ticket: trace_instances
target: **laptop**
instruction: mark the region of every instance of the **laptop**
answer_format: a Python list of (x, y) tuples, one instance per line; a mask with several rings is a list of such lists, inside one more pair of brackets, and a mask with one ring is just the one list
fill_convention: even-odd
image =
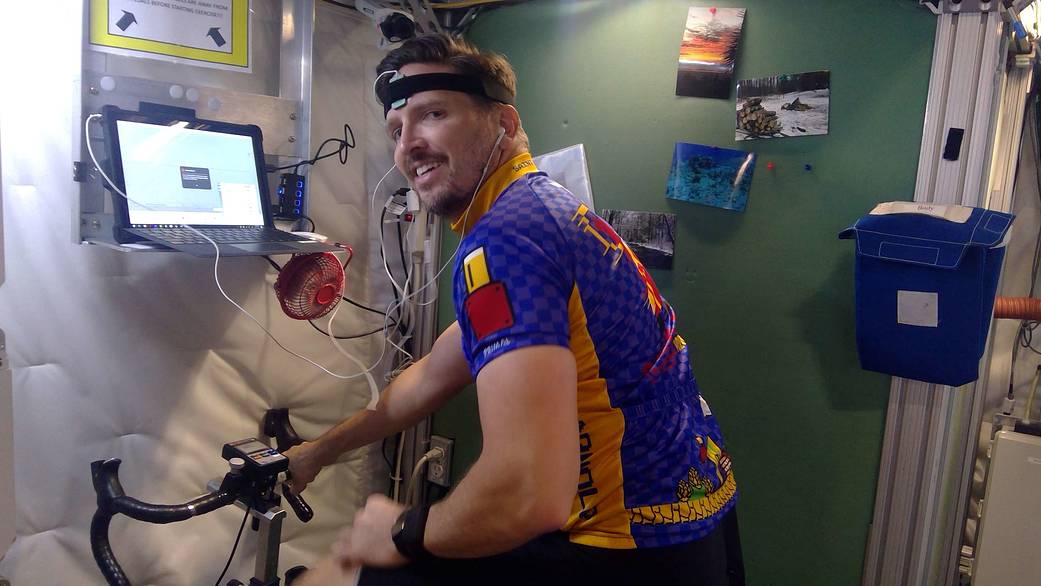
[(114, 192), (114, 237), (121, 245), (145, 241), (200, 257), (214, 257), (216, 252), (213, 244), (183, 226), (187, 225), (204, 233), (218, 244), (221, 256), (272, 255), (331, 251), (339, 248), (275, 228), (271, 211), (260, 127), (197, 119), (192, 110), (142, 103), (138, 113), (107, 105), (102, 108), (107, 139), (106, 143), (112, 180), (132, 201)]

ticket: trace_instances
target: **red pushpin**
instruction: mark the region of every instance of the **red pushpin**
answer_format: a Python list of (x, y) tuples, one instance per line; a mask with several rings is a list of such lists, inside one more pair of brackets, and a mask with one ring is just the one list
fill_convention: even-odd
[(714, 16), (716, 14), (717, 10), (717, 8), (715, 7), (710, 7), (709, 10), (710, 14)]
[(771, 161), (766, 163), (768, 164), (766, 165), (768, 170), (773, 170), (775, 167), (775, 163)]

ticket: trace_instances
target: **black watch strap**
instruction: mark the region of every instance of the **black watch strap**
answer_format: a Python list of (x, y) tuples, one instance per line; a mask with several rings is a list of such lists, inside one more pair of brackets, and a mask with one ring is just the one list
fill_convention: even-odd
[(393, 529), (392, 539), (398, 551), (409, 560), (416, 561), (433, 559), (433, 555), (425, 549), (423, 542), (426, 524), (429, 512), (430, 505), (422, 505), (404, 511), (399, 517)]

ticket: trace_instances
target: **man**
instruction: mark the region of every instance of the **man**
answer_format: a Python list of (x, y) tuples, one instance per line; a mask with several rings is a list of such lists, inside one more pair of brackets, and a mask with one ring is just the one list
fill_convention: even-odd
[[(334, 548), (334, 556), (305, 580), (316, 585), (361, 569), (360, 584), (546, 583), (599, 582), (607, 584), (728, 584), (728, 550), (722, 520), (731, 519), (737, 489), (721, 434), (693, 379), (684, 340), (675, 332), (675, 315), (638, 259), (610, 227), (562, 187), (535, 169), (515, 106), (515, 74), (507, 61), (445, 36), (432, 35), (409, 40), (379, 63), (377, 93), (385, 108), (387, 133), (395, 143), (394, 160), (428, 209), (449, 219), (462, 239), (455, 261), (454, 300), (458, 319), (436, 341), (430, 353), (395, 379), (383, 393), (376, 411), (358, 413), (318, 438), (289, 451), (294, 490), (300, 491), (343, 452), (371, 443), (418, 422), (476, 380), (483, 445), (480, 457), (449, 496), (434, 505), (409, 509), (380, 495), (371, 496)], [(739, 558), (730, 547), (730, 574), (740, 575)]]

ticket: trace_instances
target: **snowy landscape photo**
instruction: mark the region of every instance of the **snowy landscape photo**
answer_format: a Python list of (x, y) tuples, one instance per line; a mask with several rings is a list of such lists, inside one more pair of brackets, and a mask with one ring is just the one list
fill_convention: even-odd
[(830, 71), (816, 71), (807, 73), (787, 74), (740, 81), (737, 87), (736, 120), (735, 140), (746, 140), (800, 136), (821, 135), (828, 133), (830, 94)]
[(732, 87), (732, 76), (745, 15), (745, 8), (720, 8), (690, 7), (680, 47), (676, 88), (676, 94), (680, 96), (729, 99)]
[(756, 154), (732, 149), (688, 143), (677, 142), (669, 174), (666, 192), (667, 198), (737, 211), (744, 211), (755, 165)]

